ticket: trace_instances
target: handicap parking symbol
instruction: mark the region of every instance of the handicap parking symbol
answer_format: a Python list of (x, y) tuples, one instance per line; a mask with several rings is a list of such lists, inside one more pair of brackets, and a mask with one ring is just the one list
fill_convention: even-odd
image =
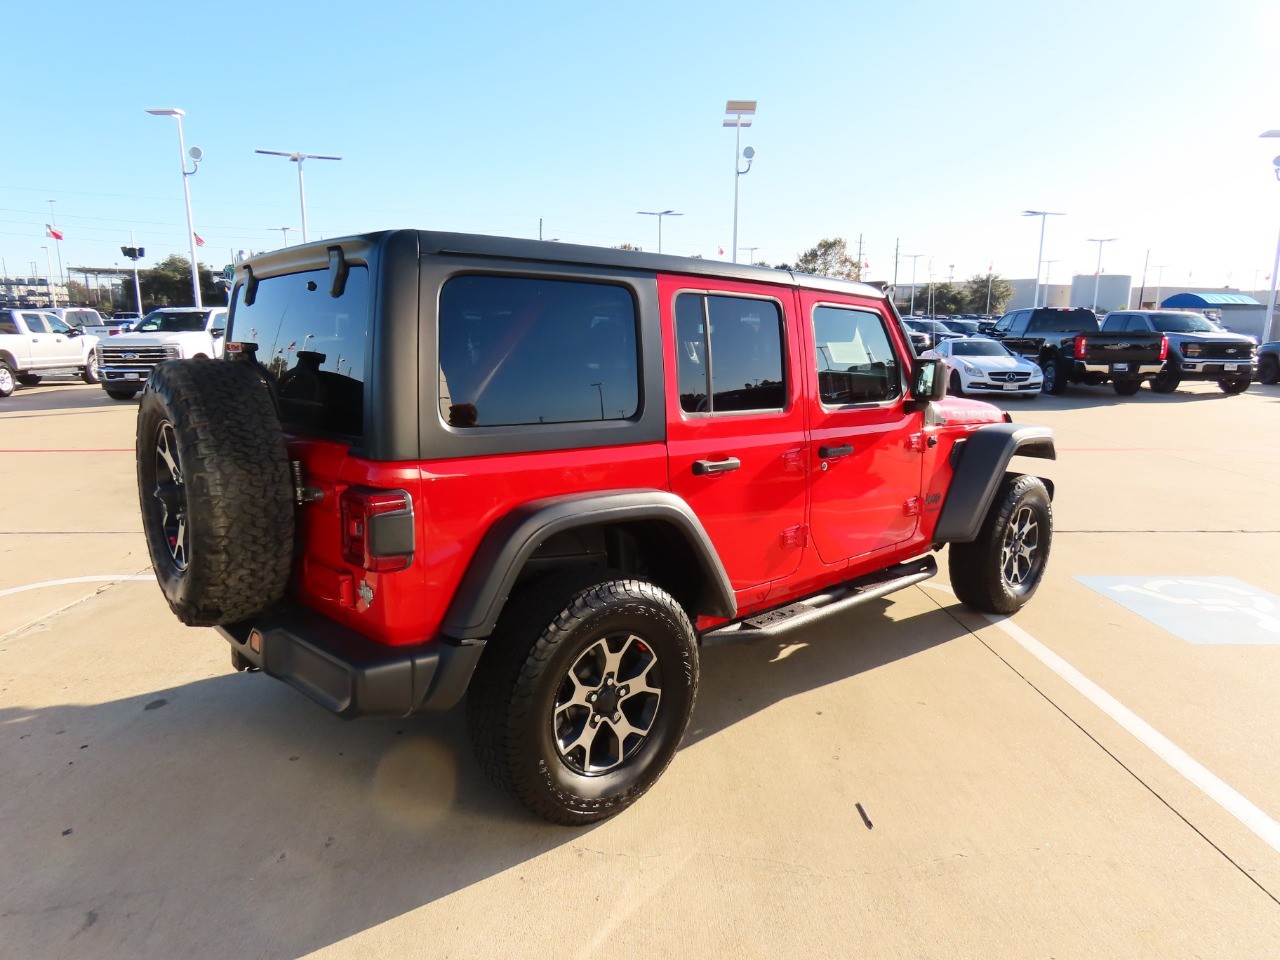
[(1182, 639), (1195, 644), (1280, 644), (1280, 598), (1238, 580), (1224, 577), (1181, 577), (1159, 576), (1132, 577), (1077, 576), (1078, 581)]

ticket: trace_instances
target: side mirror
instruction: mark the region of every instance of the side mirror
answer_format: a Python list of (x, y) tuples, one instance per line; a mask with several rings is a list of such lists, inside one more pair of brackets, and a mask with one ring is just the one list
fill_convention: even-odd
[(921, 358), (913, 360), (911, 383), (911, 398), (922, 403), (941, 400), (945, 396), (947, 387), (945, 362), (939, 358)]
[(66, 336), (70, 338), (78, 337), (82, 335), (82, 331), (79, 329), (74, 327), (70, 327), (66, 332)]
[(215, 328), (210, 332), (212, 338), (217, 339), (225, 336), (225, 329), (219, 328)]

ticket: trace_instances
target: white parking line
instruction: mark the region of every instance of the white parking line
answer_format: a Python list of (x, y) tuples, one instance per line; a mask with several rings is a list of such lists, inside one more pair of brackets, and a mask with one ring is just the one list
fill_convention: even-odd
[(143, 581), (154, 579), (154, 574), (142, 574), (138, 575), (95, 575), (60, 579), (13, 587), (0, 590), (0, 597), (47, 587), (78, 583), (99, 582)]
[[(1274, 850), (1280, 853), (1280, 824), (1190, 756), (1166, 737), (1026, 631), (1006, 618), (983, 613), (983, 617), (1019, 644), (1198, 788), (1207, 796), (1236, 818)], [(923, 583), (919, 585), (955, 596), (952, 590), (939, 584)]]

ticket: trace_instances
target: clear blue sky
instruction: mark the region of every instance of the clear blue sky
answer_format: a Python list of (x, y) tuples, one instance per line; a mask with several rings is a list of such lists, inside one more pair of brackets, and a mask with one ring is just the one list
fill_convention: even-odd
[(1026, 208), (1066, 212), (1049, 221), (1044, 255), (1056, 280), (1094, 271), (1098, 237), (1119, 237), (1104, 251), (1105, 272), (1140, 274), (1147, 249), (1169, 283), (1265, 287), (1280, 223), (1280, 186), (1270, 169), (1280, 143), (1257, 134), (1280, 126), (1280, 4), (1270, 0), (964, 4), (814, 2), (796, 5), (737, 3), (512, 3), (102, 4), (75, 1), (9, 18), (6, 48), (10, 124), (0, 168), (0, 252), (11, 275), (44, 269), (44, 227), (54, 198), (64, 264), (111, 266), (133, 229), (150, 262), (187, 249), (175, 121), (146, 115), (145, 107), (183, 107), (186, 139), (206, 152), (191, 189), (202, 262), (221, 267), (237, 249), (266, 250), (300, 237), (295, 165), (254, 148), (338, 154), (342, 162), (307, 162), (308, 223), (312, 239), (391, 227), (433, 228), (528, 237), (544, 236), (591, 244), (657, 246), (656, 221), (635, 211), (673, 209), (684, 215), (664, 220), (664, 252), (715, 256), (731, 246), (734, 134), (720, 125), (726, 99), (757, 99), (760, 111), (743, 140), (758, 151), (753, 171), (741, 179), (740, 244), (770, 263), (789, 261), (823, 237), (863, 238), (871, 277), (891, 278), (895, 237), (906, 254), (919, 253), (918, 279), (996, 270), (1011, 278), (1034, 275), (1039, 220), (1018, 216)]

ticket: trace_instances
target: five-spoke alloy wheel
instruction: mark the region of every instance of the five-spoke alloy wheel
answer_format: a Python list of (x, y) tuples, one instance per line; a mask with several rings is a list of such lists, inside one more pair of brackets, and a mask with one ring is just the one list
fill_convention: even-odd
[(993, 614), (1011, 614), (1021, 608), (1034, 594), (1044, 575), (1052, 540), (1052, 514), (1048, 489), (1037, 477), (1009, 475), (992, 501), (976, 539), (967, 543), (953, 543), (949, 548), (949, 571), (952, 588), (961, 601), (977, 609)]

